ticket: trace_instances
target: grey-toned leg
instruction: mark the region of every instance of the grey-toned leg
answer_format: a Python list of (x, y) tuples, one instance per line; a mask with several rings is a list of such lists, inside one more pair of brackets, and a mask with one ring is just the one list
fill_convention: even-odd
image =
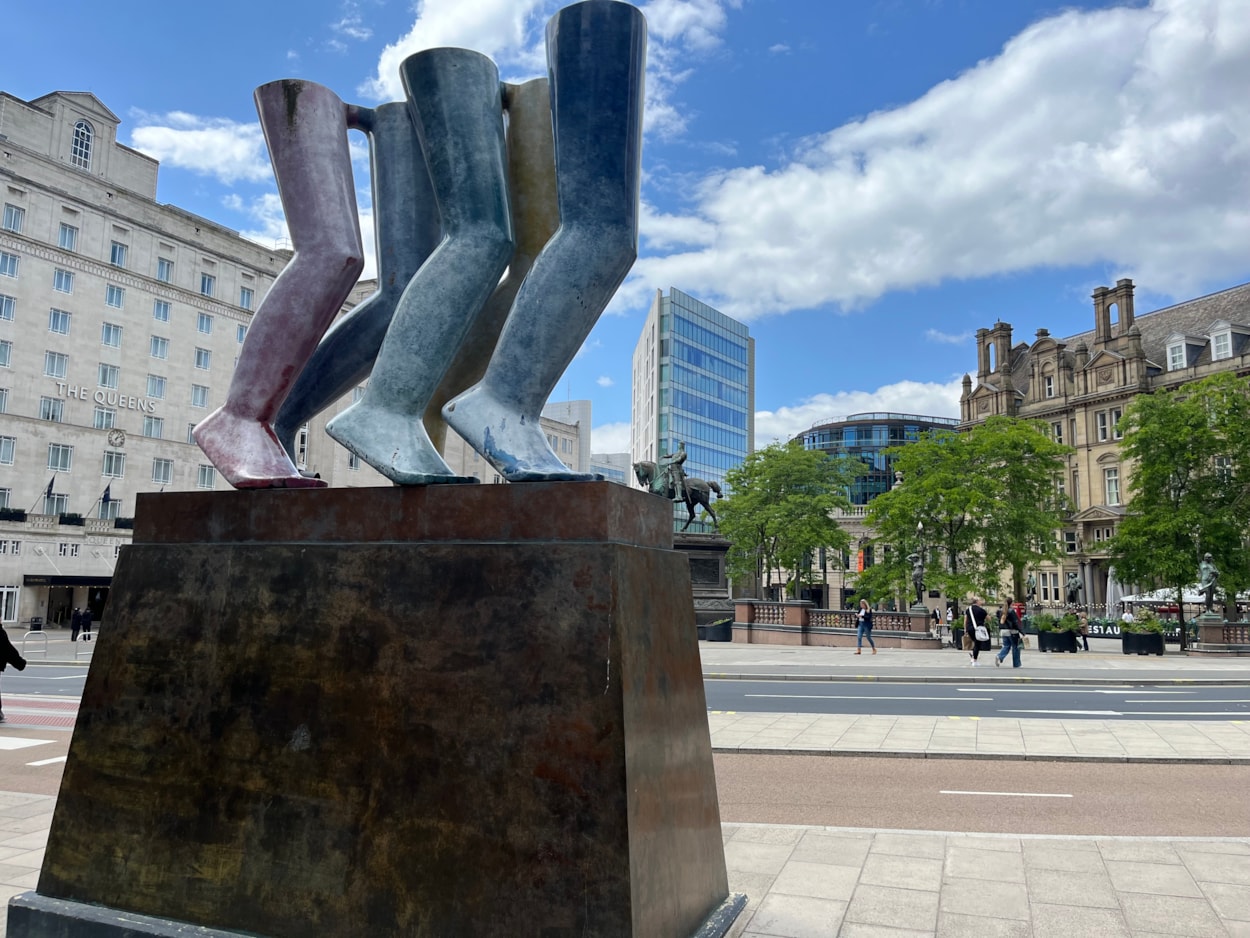
[(368, 377), (404, 290), (441, 239), (441, 226), (425, 160), (405, 102), (383, 104), (373, 110), (349, 108), (349, 124), (369, 133), (371, 148), (371, 170), (378, 271), (378, 290), (334, 324), (324, 336), (274, 420), (274, 431), (289, 455), (294, 456), (294, 440), (300, 427)]
[(518, 294), (486, 373), (479, 383), (447, 404), (443, 412), (449, 423), (509, 481), (594, 479), (596, 475), (571, 472), (549, 448), (539, 422), (541, 408), (636, 258), (646, 25), (639, 9), (616, 0), (589, 0), (562, 9), (548, 24), (547, 36), (561, 228), (542, 252)]
[(467, 50), (443, 48), (421, 52), (404, 61), (401, 73), (443, 221), (444, 239), (404, 291), (362, 399), (329, 422), (327, 433), (391, 480), (401, 484), (419, 484), (476, 481), (453, 474), (430, 441), (420, 419), (443, 374), (506, 267), (513, 245), (508, 195), (501, 95), (497, 69), (487, 57)]
[(447, 426), (440, 411), (446, 402), (482, 378), (518, 291), (540, 251), (556, 231), (560, 223), (556, 184), (554, 147), (548, 81), (544, 77), (518, 85), (504, 85), (504, 105), (508, 113), (507, 140), (509, 175), (515, 246), (504, 277), (481, 312), (426, 409), (423, 422), (432, 441), (443, 453)]
[(254, 94), (296, 254), (275, 281), (252, 321), (224, 405), (195, 427), (193, 438), (230, 484), (236, 487), (312, 487), (325, 483), (301, 477), (269, 425), (362, 270), (363, 256), (346, 134), (345, 104), (324, 86), (297, 80), (283, 80), (260, 86)]

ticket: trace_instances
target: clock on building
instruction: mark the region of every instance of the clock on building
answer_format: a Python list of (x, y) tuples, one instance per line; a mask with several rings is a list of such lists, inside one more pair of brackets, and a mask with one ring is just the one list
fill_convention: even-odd
[(125, 432), (120, 429), (111, 429), (108, 434), (107, 439), (109, 446), (119, 447), (124, 445), (126, 438)]

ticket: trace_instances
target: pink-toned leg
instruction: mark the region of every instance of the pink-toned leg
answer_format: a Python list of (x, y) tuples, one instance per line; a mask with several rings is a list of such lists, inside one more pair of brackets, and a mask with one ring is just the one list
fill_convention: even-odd
[(273, 418), (363, 269), (363, 255), (349, 155), (344, 102), (324, 86), (297, 80), (281, 80), (258, 87), (255, 97), (295, 253), (275, 282), (252, 320), (224, 405), (195, 427), (193, 438), (229, 483), (237, 488), (266, 487), (314, 487), (325, 483), (301, 476), (272, 430)]

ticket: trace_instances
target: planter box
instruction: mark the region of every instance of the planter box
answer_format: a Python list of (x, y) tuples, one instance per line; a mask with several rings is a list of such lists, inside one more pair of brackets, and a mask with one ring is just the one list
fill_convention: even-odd
[(733, 620), (718, 624), (710, 624), (699, 629), (701, 633), (700, 637), (707, 641), (722, 642), (732, 642)]
[(1037, 633), (1038, 651), (1043, 652), (1077, 652), (1077, 633), (1066, 631), (1046, 631)]
[(1164, 655), (1165, 641), (1165, 634), (1152, 632), (1142, 633), (1132, 633), (1121, 631), (1122, 649), (1124, 654), (1151, 655)]

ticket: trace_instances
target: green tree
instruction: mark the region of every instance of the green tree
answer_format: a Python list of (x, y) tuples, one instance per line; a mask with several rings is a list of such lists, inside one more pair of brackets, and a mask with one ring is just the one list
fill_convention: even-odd
[(891, 561), (881, 573), (865, 572), (861, 580), (871, 588), (902, 592), (910, 588), (910, 566), (904, 562), (906, 554), (921, 547), (938, 552), (937, 563), (926, 564), (926, 586), (956, 597), (970, 592), (997, 593), (1003, 570), (1011, 570), (1017, 592), (1026, 566), (1059, 555), (1055, 532), (1061, 526), (1067, 505), (1057, 492), (1070, 448), (1054, 442), (1039, 423), (996, 415), (964, 432), (938, 431), (927, 433), (919, 441), (890, 449), (904, 482), (870, 502), (866, 519), (879, 545), (892, 547)]
[[(1122, 453), (1132, 464), (1127, 512), (1108, 548), (1122, 581), (1175, 588), (1181, 606), (1184, 586), (1196, 582), (1201, 554), (1210, 552), (1221, 572), (1221, 586), (1233, 595), (1247, 583), (1244, 541), (1247, 531), (1247, 443), (1244, 438), (1250, 411), (1247, 381), (1226, 372), (1173, 390), (1138, 396), (1125, 412), (1120, 425), (1124, 433)], [(1185, 648), (1185, 634), (1182, 628), (1181, 647)]]
[(732, 493), (719, 509), (721, 532), (733, 544), (727, 558), (728, 575), (737, 579), (756, 576), (760, 569), (771, 586), (773, 569), (795, 571), (800, 578), (810, 573), (803, 563), (822, 547), (837, 551), (849, 548), (850, 538), (831, 516), (835, 509), (850, 507), (846, 493), (855, 476), (863, 473), (864, 467), (857, 462), (831, 458), (819, 450), (806, 450), (798, 439), (785, 443), (777, 443), (751, 453), (742, 464), (726, 473), (726, 483)]

